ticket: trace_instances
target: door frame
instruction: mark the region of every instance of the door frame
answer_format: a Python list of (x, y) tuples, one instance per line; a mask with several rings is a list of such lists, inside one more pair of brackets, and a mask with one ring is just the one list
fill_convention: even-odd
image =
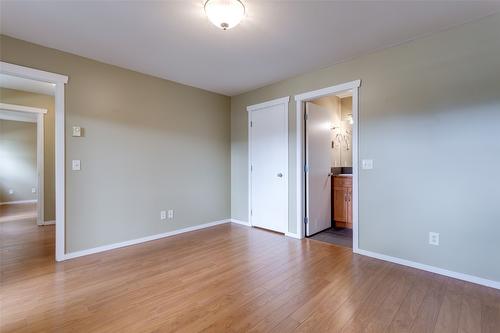
[(68, 77), (64, 75), (53, 73), (0, 61), (0, 73), (54, 84), (55, 90), (55, 171), (56, 185), (55, 189), (56, 199), (56, 219), (55, 226), (56, 230), (55, 235), (55, 260), (60, 261), (65, 260), (65, 166), (65, 85), (68, 81)]
[(47, 109), (10, 104), (4, 103), (0, 103), (0, 110), (19, 112), (30, 114), (34, 114), (36, 118), (30, 117), (21, 117), (17, 116), (7, 117), (0, 116), (0, 119), (29, 122), (36, 122), (37, 126), (36, 130), (37, 134), (36, 148), (37, 150), (36, 156), (37, 172), (36, 192), (37, 212), (37, 225), (45, 225), (44, 214), (44, 116), (47, 112)]
[(358, 148), (359, 138), (359, 88), (361, 84), (361, 80), (356, 80), (316, 90), (310, 91), (295, 95), (296, 109), (296, 181), (297, 185), (296, 198), (296, 215), (297, 231), (296, 238), (301, 239), (305, 237), (305, 227), (304, 222), (306, 210), (305, 185), (305, 144), (304, 140), (305, 134), (305, 123), (304, 119), (305, 103), (321, 97), (332, 95), (347, 90), (352, 90), (352, 106), (353, 128), (352, 148), (353, 182), (353, 252), (357, 253), (359, 244), (358, 214), (359, 194), (358, 187), (359, 175), (358, 171), (359, 167), (359, 152)]
[[(248, 175), (248, 217), (249, 225), (253, 227), (252, 220), (252, 191), (251, 193), (252, 185), (252, 154), (251, 156), (252, 148), (252, 112), (258, 110), (278, 105), (283, 105), (285, 109), (285, 113), (287, 121), (289, 117), (289, 106), (290, 96), (286, 96), (261, 103), (247, 106), (248, 118)], [(289, 157), (288, 150), (289, 146), (288, 141), (288, 121), (285, 122), (286, 141), (286, 167), (284, 171), (285, 176), (284, 179), (287, 190), (286, 207), (286, 224), (284, 230), (286, 235), (289, 229), (288, 223), (289, 215), (288, 217), (289, 201), (288, 195), (289, 193), (289, 176), (288, 169)]]

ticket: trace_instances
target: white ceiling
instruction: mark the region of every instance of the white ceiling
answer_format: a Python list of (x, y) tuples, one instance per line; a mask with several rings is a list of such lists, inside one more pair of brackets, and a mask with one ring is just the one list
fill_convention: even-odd
[(55, 96), (55, 89), (54, 85), (50, 83), (32, 80), (8, 75), (0, 73), (0, 87), (19, 90), (48, 95)]
[(202, 0), (168, 1), (0, 1), (0, 32), (7, 35), (145, 73), (228, 95), (234, 95), (305, 72), (325, 67), (348, 59), (474, 20), (500, 11), (500, 2), (462, 1), (268, 1), (243, 0), (247, 8), (247, 16), (240, 25), (228, 31), (219, 30), (208, 21), (203, 12)]

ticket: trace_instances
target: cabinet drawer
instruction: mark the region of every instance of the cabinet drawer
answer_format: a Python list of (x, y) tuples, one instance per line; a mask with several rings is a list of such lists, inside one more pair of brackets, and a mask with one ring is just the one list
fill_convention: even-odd
[(351, 187), (352, 185), (352, 178), (350, 177), (342, 177), (334, 176), (333, 179), (333, 186), (336, 187)]

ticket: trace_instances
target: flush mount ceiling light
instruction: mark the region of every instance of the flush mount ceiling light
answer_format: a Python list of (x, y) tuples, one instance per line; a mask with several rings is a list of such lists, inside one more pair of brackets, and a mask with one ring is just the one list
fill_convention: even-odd
[(211, 22), (216, 26), (223, 30), (227, 30), (237, 25), (241, 21), (244, 16), (245, 12), (245, 7), (240, 0), (207, 0), (204, 6), (205, 12)]

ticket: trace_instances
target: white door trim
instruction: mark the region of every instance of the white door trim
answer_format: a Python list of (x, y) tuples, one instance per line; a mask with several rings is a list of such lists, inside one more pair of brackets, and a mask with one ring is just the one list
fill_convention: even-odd
[[(289, 112), (289, 107), (290, 95), (285, 97), (279, 98), (261, 103), (247, 106), (248, 116), (248, 222), (249, 226), (252, 226), (252, 216), (251, 212), (252, 208), (252, 201), (251, 199), (252, 195), (251, 191), (252, 177), (251, 163), (252, 161), (251, 148), (252, 138), (251, 133), (252, 115), (252, 111), (254, 111), (269, 107), (278, 105), (283, 104), (285, 108), (285, 113), (288, 120)], [(286, 187), (289, 192), (288, 153), (288, 122), (287, 120), (285, 130), (287, 134), (286, 151), (286, 170), (284, 170), (286, 176), (285, 177)], [(284, 230), (289, 231), (288, 220), (288, 197), (286, 201), (287, 203), (287, 225)]]
[(352, 81), (317, 90), (306, 92), (295, 96), (296, 106), (296, 147), (297, 151), (296, 156), (296, 181), (297, 185), (296, 198), (297, 238), (301, 239), (305, 237), (304, 222), (304, 198), (305, 194), (304, 181), (304, 172), (305, 158), (304, 153), (305, 149), (304, 144), (304, 104), (308, 101), (340, 92), (348, 90), (352, 90), (352, 106), (353, 128), (352, 151), (353, 156), (352, 160), (353, 168), (353, 252), (358, 252), (358, 201), (359, 197), (358, 190), (358, 132), (359, 124), (358, 119), (359, 111), (358, 102), (359, 88), (361, 84), (361, 80)]
[(55, 87), (55, 164), (56, 186), (56, 248), (55, 252), (57, 261), (65, 260), (65, 166), (65, 99), (64, 95), (65, 84), (69, 81), (67, 76), (12, 64), (4, 62), (0, 62), (0, 73), (40, 81), (52, 83)]
[[(37, 147), (36, 160), (37, 167), (36, 169), (37, 175), (36, 177), (37, 181), (36, 183), (37, 199), (32, 201), (36, 202), (37, 214), (37, 225), (44, 225), (44, 116), (47, 112), (47, 109), (30, 107), (21, 105), (8, 104), (4, 103), (0, 103), (0, 110), (32, 114), (28, 116), (21, 116), (15, 115), (11, 117), (4, 115), (0, 115), (0, 119), (29, 122), (36, 122), (37, 126), (36, 131), (37, 135), (36, 146)], [(26, 200), (27, 202), (32, 200)]]
[(47, 113), (47, 109), (41, 108), (32, 107), (20, 105), (10, 104), (4, 103), (0, 103), (0, 109), (6, 110), (9, 111), (23, 112), (34, 113), (38, 114), (39, 113), (45, 114)]
[(288, 106), (290, 98), (290, 96), (286, 96), (288, 97), (283, 97), (261, 103), (248, 106), (247, 107), (247, 111), (253, 111), (258, 110), (263, 108), (267, 108), (275, 105), (286, 104), (285, 105), (288, 111)]

